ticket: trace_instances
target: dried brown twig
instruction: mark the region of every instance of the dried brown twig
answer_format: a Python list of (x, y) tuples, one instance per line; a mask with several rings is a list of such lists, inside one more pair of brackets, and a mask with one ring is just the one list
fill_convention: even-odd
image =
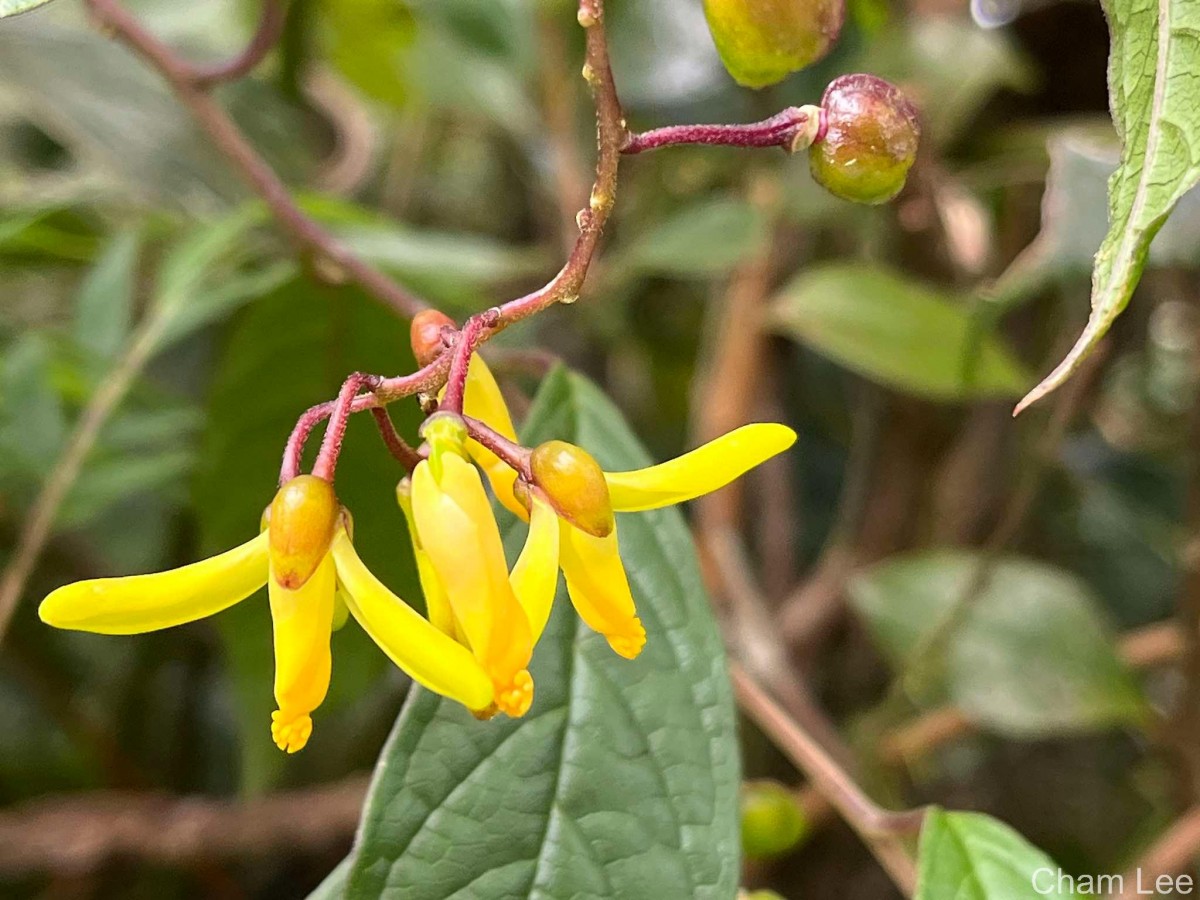
[(873, 802), (854, 781), (757, 683), (739, 664), (729, 666), (736, 697), (741, 708), (808, 778), (812, 784), (838, 811), (864, 842), (904, 895), (912, 896), (916, 880), (915, 862), (904, 841), (919, 832), (924, 816), (923, 809), (896, 812), (885, 810)]
[(328, 851), (349, 843), (358, 822), (368, 778), (354, 777), (338, 783), (243, 801), (198, 797), (179, 797), (137, 792), (100, 792), (39, 800), (0, 813), (0, 872), (10, 875), (38, 872), (79, 873), (94, 871), (115, 859), (128, 858), (172, 864), (253, 858), (271, 854)]

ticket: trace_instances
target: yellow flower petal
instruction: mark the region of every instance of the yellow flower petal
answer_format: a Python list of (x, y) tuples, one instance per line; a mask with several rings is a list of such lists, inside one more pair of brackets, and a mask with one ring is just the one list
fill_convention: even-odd
[(45, 598), (39, 608), (39, 615), (44, 622), (55, 627), (106, 634), (136, 634), (174, 626), (215, 614), (233, 605), (256, 591), (266, 583), (268, 570), (268, 533), (263, 533), (247, 543), (214, 557), (173, 570), (152, 574), (82, 581), (60, 587)]
[(510, 580), (514, 592), (529, 621), (533, 643), (537, 643), (549, 617), (557, 588), (559, 559), (559, 522), (553, 507), (534, 492), (532, 496), (532, 511), (528, 534), (522, 551), (511, 573)]
[[(475, 354), (468, 369), (463, 408), (464, 414), (483, 422), (509, 440), (516, 441), (516, 433), (506, 404), (495, 378), (479, 355)], [(513, 496), (513, 488), (517, 475), (515, 470), (489, 450), (471, 439), (467, 444), (467, 450), (486, 475), (497, 498), (504, 506), (520, 518), (527, 519), (528, 514)]]
[(272, 735), (278, 747), (293, 754), (306, 744), (312, 730), (311, 712), (323, 702), (330, 682), (331, 670), (330, 640), (334, 615), (336, 576), (333, 558), (327, 553), (309, 579), (300, 587), (294, 590), (283, 587), (276, 576), (273, 563), (268, 585), (274, 642), (275, 664), (274, 695), (279, 708), (272, 716)]
[(631, 512), (658, 508), (686, 501), (721, 488), (749, 470), (790, 447), (796, 440), (796, 433), (786, 426), (774, 423), (759, 423), (743, 426), (670, 461), (640, 470), (606, 474), (612, 505), (616, 511)]
[(497, 382), (489, 368), (479, 355), (475, 354), (472, 358), (467, 377), (464, 396), (464, 414), (483, 422), (509, 440), (516, 441), (516, 433), (507, 406)]
[(613, 650), (621, 656), (632, 659), (640, 653), (645, 643), (646, 633), (636, 612), (628, 581), (619, 553), (616, 528), (604, 538), (597, 538), (563, 521), (561, 525), (560, 558), (571, 600), (580, 617), (592, 628), (605, 636)]
[(349, 611), (346, 599), (346, 595), (343, 587), (339, 584), (338, 588), (335, 595), (335, 600), (332, 627), (332, 631), (336, 632), (341, 630), (345, 625), (349, 617)]
[(406, 478), (401, 481), (397, 487), (397, 500), (404, 514), (414, 552), (420, 582), (425, 599), (426, 611), (429, 621), (443, 633), (457, 638), (459, 631), (445, 591), (427, 554), (421, 544), (412, 513), (411, 482)]
[(440, 477), (435, 475), (435, 466), (427, 461), (419, 464), (412, 478), (413, 515), (421, 542), (445, 591), (455, 617), (477, 659), (494, 681), (497, 707), (512, 716), (524, 715), (532, 699), (532, 682), (526, 669), (533, 651), (529, 622), (511, 587), (499, 531), (477, 469), (452, 451), (440, 454)]
[(493, 700), (492, 682), (469, 650), (435, 628), (378, 580), (360, 560), (344, 529), (335, 536), (332, 551), (339, 579), (345, 590), (350, 612), (377, 645), (416, 682), (477, 712), (488, 710)]

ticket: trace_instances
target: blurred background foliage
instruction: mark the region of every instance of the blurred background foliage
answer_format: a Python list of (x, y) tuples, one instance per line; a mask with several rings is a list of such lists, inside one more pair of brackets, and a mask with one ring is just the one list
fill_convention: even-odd
[[(866, 70), (902, 83), (923, 111), (924, 145), (906, 191), (887, 207), (857, 207), (834, 200), (812, 184), (803, 158), (688, 147), (625, 160), (616, 215), (582, 301), (504, 333), (491, 354), (519, 407), (550, 352), (597, 379), (658, 457), (676, 454), (720, 420), (718, 367), (734, 310), (764, 332), (748, 414), (782, 419), (801, 432), (797, 451), (749, 482), (748, 538), (799, 664), (851, 743), (860, 770), (878, 797), (990, 811), (1075, 871), (1116, 871), (1162, 826), (1189, 791), (1159, 718), (1179, 691), (1174, 676), (1136, 673), (1117, 634), (1169, 619), (1181, 589), (1191, 422), (1197, 376), (1195, 282), (1200, 244), (1200, 201), (1189, 196), (1154, 245), (1150, 271), (1098, 364), (1059, 398), (1011, 423), (1011, 403), (1064, 352), (1085, 318), (1091, 259), (1105, 232), (1105, 182), (1118, 160), (1104, 92), (1108, 32), (1095, 2), (851, 0), (845, 36), (827, 59), (766, 92), (739, 90), (719, 65), (698, 0), (612, 0), (609, 21), (615, 73), (631, 127), (761, 118), (787, 105), (815, 102), (832, 76)], [(334, 685), (309, 748), (287, 759), (269, 743), (269, 623), (265, 603), (240, 605), (215, 620), (139, 639), (52, 632), (36, 621), (36, 600), (67, 579), (170, 567), (246, 539), (271, 496), (285, 437), (303, 408), (331, 397), (349, 371), (408, 372), (407, 324), (353, 287), (330, 284), (292, 257), (268, 219), (152, 72), (88, 25), (80, 4), (64, 0), (0, 25), (0, 563), (9, 563), (31, 504), (89, 427), (96, 438), (70, 486), (0, 653), (0, 799), (9, 829), (36, 797), (111, 789), (234, 797), (338, 782), (370, 768), (405, 693), (405, 681), (355, 628), (336, 634)], [(255, 75), (217, 94), (307, 207), (355, 250), (458, 317), (537, 286), (556, 270), (590, 180), (593, 122), (578, 74), (582, 42), (567, 0), (296, 0), (281, 47)], [(106, 858), (42, 870), (0, 853), (0, 894), (17, 897), (302, 897), (346, 852), (349, 830), (320, 847), (177, 861)], [(406, 539), (390, 490), (399, 473), (365, 421), (353, 421), (339, 484), (370, 566), (405, 597), (418, 596)], [(888, 882), (846, 829), (825, 816), (784, 856), (748, 863), (747, 882), (805, 898), (890, 897)], [(130, 0), (152, 30), (199, 60), (236, 52), (254, 27), (255, 2)], [(981, 550), (1007, 554), (965, 619), (938, 635), (937, 622), (967, 586)], [(747, 776), (796, 778), (749, 726), (744, 737)], [(955, 725), (948, 737), (915, 730), (934, 714)], [(395, 409), (402, 432), (414, 433), (416, 407)]]

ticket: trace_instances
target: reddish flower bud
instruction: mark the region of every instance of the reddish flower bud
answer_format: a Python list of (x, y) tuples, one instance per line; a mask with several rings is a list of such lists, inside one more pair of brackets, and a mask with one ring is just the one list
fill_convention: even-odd
[(447, 327), (454, 327), (454, 321), (442, 312), (432, 309), (420, 311), (412, 320), (410, 330), (410, 340), (417, 363), (422, 367), (430, 363), (443, 351), (442, 330)]
[(809, 148), (810, 169), (815, 180), (836, 196), (859, 203), (876, 204), (889, 200), (901, 190), (917, 153), (920, 129), (916, 110), (900, 90), (890, 83), (872, 75), (858, 74), (839, 77), (828, 85), (822, 100), (827, 126), (824, 137)]

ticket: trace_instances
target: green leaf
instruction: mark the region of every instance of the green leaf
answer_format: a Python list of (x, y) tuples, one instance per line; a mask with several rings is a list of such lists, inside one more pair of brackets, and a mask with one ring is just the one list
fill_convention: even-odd
[(677, 212), (645, 233), (633, 239), (631, 249), (622, 261), (648, 273), (690, 278), (708, 278), (728, 272), (764, 245), (767, 237), (766, 223), (760, 211), (748, 203), (731, 199), (716, 199), (691, 205)]
[(408, 226), (356, 205), (327, 197), (309, 195), (300, 199), (303, 209), (326, 226), (343, 245), (364, 259), (395, 275), (406, 285), (439, 304), (475, 310), (484, 302), (483, 291), (489, 287), (543, 274), (553, 261), (538, 248), (507, 245), (484, 235), (438, 231)]
[(0, 476), (14, 474), (36, 479), (49, 473), (67, 438), (67, 422), (61, 398), (53, 383), (51, 351), (45, 336), (36, 332), (30, 332), (23, 335), (7, 348), (0, 363)]
[(980, 813), (950, 812), (932, 807), (925, 816), (919, 844), (917, 885), (914, 900), (1013, 900), (1017, 898), (1074, 896), (1060, 891), (1057, 876), (1060, 869), (1055, 862), (1002, 822)]
[(35, 21), (6, 23), (0, 31), (0, 103), (16, 109), (70, 151), (90, 171), (120, 177), (126, 199), (132, 190), (137, 197), (192, 211), (216, 207), (244, 193), (236, 177), (157, 74), (115, 42), (93, 30), (50, 23), (44, 15)]
[[(999, 339), (991, 335), (978, 344), (971, 338), (968, 308), (956, 300), (893, 273), (863, 264), (832, 264), (805, 272), (787, 286), (773, 304), (769, 318), (778, 330), (806, 344), (864, 376), (904, 392), (949, 401), (1016, 395), (1030, 382), (1027, 373)], [(969, 351), (971, 364), (963, 363)]]
[(50, 2), (50, 0), (0, 0), (0, 18), (14, 16), (31, 10)]
[(1112, 40), (1109, 67), (1110, 106), (1122, 146), (1121, 163), (1109, 183), (1109, 231), (1094, 262), (1090, 318), (1081, 336), (1062, 362), (1019, 403), (1017, 412), (1059, 387), (1075, 372), (1127, 305), (1145, 267), (1150, 244), (1184, 193), (1200, 181), (1200, 80), (1195, 77), (1196, 60), (1200, 57), (1200, 6), (1186, 0), (1104, 0)]
[(1117, 655), (1110, 633), (1091, 592), (1076, 578), (1049, 565), (1014, 557), (994, 562), (980, 592), (966, 599), (983, 558), (975, 554), (953, 551), (934, 551), (883, 561), (855, 579), (850, 586), (851, 601), (868, 624), (879, 646), (900, 669), (928, 650), (930, 637), (955, 613), (960, 616), (947, 641), (944, 692), (974, 720), (1003, 734), (1033, 736), (1088, 730), (1138, 721), (1147, 711), (1140, 689)]
[[(261, 514), (274, 495), (284, 445), (299, 415), (311, 405), (333, 398), (345, 376), (356, 370), (385, 373), (411, 371), (414, 365), (408, 346), (408, 325), (355, 289), (326, 290), (297, 279), (255, 302), (235, 320), (210, 390), (206, 428), (194, 490), (204, 556), (234, 546), (257, 533)], [(402, 515), (394, 500), (394, 487), (403, 471), (383, 447), (369, 416), (359, 415), (350, 421), (337, 479), (339, 498), (355, 516), (357, 548), (374, 571), (403, 597), (416, 597), (416, 581)], [(217, 618), (230, 663), (239, 719), (244, 730), (243, 782), (254, 790), (268, 786), (285, 758), (269, 740), (269, 716), (273, 708), (271, 634), (265, 592)], [(345, 627), (334, 636), (331, 694), (317, 716), (313, 737), (305, 753), (306, 760), (335, 759), (343, 766), (354, 745), (337, 727), (339, 711), (375, 688), (387, 688), (378, 677), (389, 663), (357, 627)], [(402, 433), (415, 440), (416, 403), (394, 405), (393, 414)], [(309, 445), (314, 450), (322, 436), (319, 428)]]
[(1005, 28), (982, 28), (968, 16), (913, 16), (885, 30), (879, 39), (865, 44), (855, 64), (848, 67), (848, 71), (867, 71), (910, 88), (921, 114), (922, 140), (941, 148), (963, 136), (988, 101), (1001, 90), (1029, 93), (1037, 85), (1037, 71)]
[[(549, 626), (535, 653), (532, 669), (537, 687), (532, 710), (522, 719), (478, 722), (461, 706), (415, 688), (382, 754), (364, 812), (347, 897), (362, 900), (384, 896), (416, 900), (530, 898), (680, 897), (730, 900), (736, 892), (738, 868), (738, 766), (734, 716), (723, 649), (701, 580), (691, 539), (678, 510), (619, 516), (622, 554), (649, 638), (641, 657), (629, 662), (614, 655), (604, 640), (580, 623), (561, 589)], [(560, 437), (586, 446), (608, 468), (637, 468), (649, 460), (608, 400), (587, 381), (558, 369), (545, 380), (523, 434), (526, 444)], [(519, 549), (525, 527), (508, 518), (506, 542), (510, 554)]]
[(135, 277), (140, 243), (137, 232), (122, 232), (112, 239), (85, 278), (77, 295), (73, 332), (77, 345), (101, 361), (110, 361), (115, 358), (128, 336), (131, 327)]
[(155, 297), (150, 313), (159, 319), (156, 347), (158, 351), (232, 312), (242, 304), (272, 292), (295, 273), (296, 265), (288, 259), (262, 263), (254, 255), (255, 245), (249, 238), (251, 231), (263, 223), (264, 211), (259, 204), (248, 204), (236, 212), (194, 231), (176, 245), (164, 259), (158, 277)]

